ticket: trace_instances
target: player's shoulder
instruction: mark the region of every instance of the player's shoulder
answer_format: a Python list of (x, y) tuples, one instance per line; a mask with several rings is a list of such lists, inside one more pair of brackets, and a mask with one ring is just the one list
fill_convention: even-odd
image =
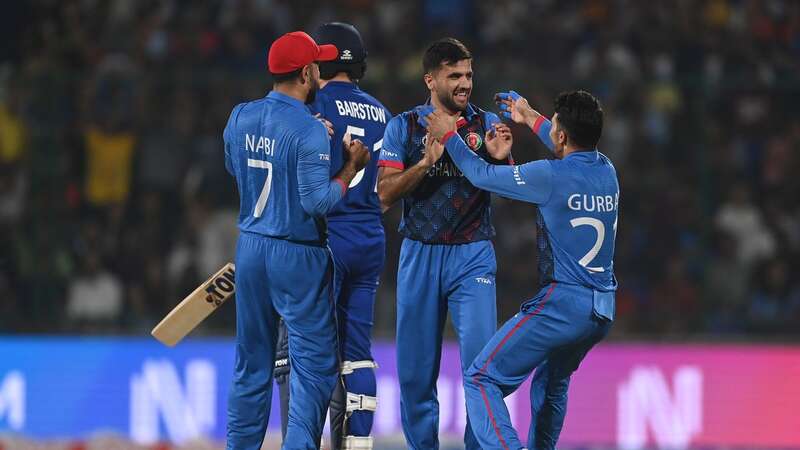
[[(388, 123), (387, 128), (393, 127), (397, 127), (400, 131), (405, 132), (409, 129), (409, 124), (416, 121), (417, 119), (415, 111), (416, 107), (409, 110), (401, 112), (394, 116)], [(424, 104), (417, 106), (425, 106)]]
[(235, 110), (238, 108), (241, 113), (251, 113), (257, 111), (261, 111), (267, 103), (267, 97), (262, 97), (264, 98), (255, 99), (244, 102), (237, 105), (234, 109)]
[(389, 120), (387, 124), (387, 128), (396, 128), (399, 130), (406, 130), (408, 126), (408, 122), (412, 119), (412, 115), (413, 111), (406, 111), (398, 114), (394, 116)]
[(386, 125), (384, 136), (383, 146), (384, 150), (390, 150), (393, 152), (402, 154), (405, 150), (404, 149), (408, 142), (412, 120), (417, 120), (414, 116), (413, 110), (409, 110), (400, 113), (391, 118)]
[(386, 111), (387, 115), (391, 116), (391, 113), (387, 107), (381, 102), (376, 98), (367, 92), (359, 89), (359, 93), (362, 98), (367, 102), (373, 105)]
[(327, 138), (328, 137), (328, 133), (327, 129), (320, 119), (317, 118), (310, 114), (306, 114), (299, 120), (296, 129), (301, 135), (307, 135), (311, 137), (319, 137), (320, 134)]
[(249, 102), (245, 102), (237, 104), (233, 107), (230, 114), (226, 125), (223, 133), (223, 137), (226, 142), (234, 136), (235, 131), (240, 127), (241, 123), (242, 112), (247, 106)]
[(399, 113), (392, 118), (392, 121), (395, 121), (399, 123), (406, 124), (411, 120), (416, 120), (416, 114), (414, 108), (409, 110), (405, 111)]
[(412, 110), (404, 111), (392, 117), (388, 122), (386, 128), (387, 132), (391, 132), (399, 137), (406, 139), (412, 127), (410, 125), (417, 121), (416, 113)]
[(613, 169), (615, 169), (614, 165), (610, 158), (602, 152), (598, 151), (598, 157), (604, 164), (608, 165)]
[(546, 159), (541, 161), (547, 161), (549, 166), (553, 172), (561, 172), (565, 171), (569, 172), (573, 172), (577, 170), (581, 170), (568, 158), (566, 159), (561, 158), (556, 158), (552, 159)]
[(598, 157), (599, 159), (607, 169), (611, 176), (615, 178), (617, 177), (616, 169), (611, 159), (606, 155), (598, 151)]
[(237, 121), (244, 108), (248, 105), (249, 102), (243, 102), (238, 104), (233, 107), (229, 116), (229, 120), (228, 122), (229, 126), (236, 124)]
[(299, 137), (302, 141), (309, 142), (320, 143), (323, 141), (328, 142), (330, 138), (326, 127), (320, 120), (309, 113), (304, 115), (298, 120), (293, 128), (294, 135)]
[(266, 104), (267, 98), (263, 98), (251, 100), (237, 104), (232, 110), (229, 121), (232, 124), (241, 124), (242, 121), (251, 121), (260, 119), (262, 111)]

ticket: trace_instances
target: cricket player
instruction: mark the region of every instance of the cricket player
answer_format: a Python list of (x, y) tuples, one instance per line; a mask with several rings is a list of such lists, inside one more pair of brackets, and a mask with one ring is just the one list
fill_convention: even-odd
[[(377, 172), (377, 156), (350, 181), (348, 192), (328, 214), (329, 246), (332, 252), (335, 270), (333, 288), (337, 311), (338, 339), (343, 384), (338, 383), (330, 406), (332, 449), (372, 449), (373, 442), (370, 436), (374, 412), (377, 406), (375, 370), (377, 366), (371, 354), (371, 337), (375, 297), (385, 258), (385, 239), (381, 216), (381, 206), (376, 192)], [(335, 45), (340, 52), (336, 60), (319, 63), (321, 88), (311, 109), (331, 123), (333, 131), (330, 153), (332, 174), (338, 172), (345, 162), (340, 144), (346, 134), (359, 139), (374, 153), (380, 150), (385, 128), (392, 115), (380, 102), (359, 88), (358, 82), (366, 71), (366, 52), (360, 32), (350, 24), (334, 22), (322, 25), (315, 33), (316, 42)], [(288, 395), (284, 395), (291, 364), (278, 365), (279, 358), (276, 362), (276, 375), (281, 391), (283, 409)]]
[[(446, 112), (458, 125), (458, 131), (473, 152), (489, 164), (506, 165), (510, 160), (511, 141), (499, 139), (488, 141), (484, 137), (499, 128), (507, 129), (495, 114), (483, 111), (469, 102), (472, 86), (472, 59), (469, 50), (456, 39), (446, 38), (433, 43), (426, 51), (423, 60), (424, 80), (430, 92), (430, 102), (395, 117), (387, 125), (381, 153), (378, 191), (382, 204), (387, 207), (402, 199), (403, 214), (399, 230), (404, 237), (399, 262), (397, 290), (397, 367), (401, 391), (401, 415), (404, 433), (409, 448), (429, 450), (438, 448), (438, 404), (436, 389), (441, 353), (443, 326), (449, 309), (458, 340), (463, 373), (496, 331), (495, 255), (491, 240), (495, 233), (491, 220), (491, 194), (473, 185), (433, 141), (419, 122), (421, 112), (434, 108)], [(480, 449), (467, 422), (464, 438), (467, 449)]]
[[(532, 109), (524, 98), (512, 91), (498, 95), (503, 114), (518, 123), (526, 123), (555, 154), (556, 160), (540, 160), (517, 166), (501, 167), (490, 165), (472, 151), (457, 132), (455, 120), (445, 111), (433, 113), (426, 118), (431, 136), (443, 143), (452, 159), (468, 179), (481, 188), (508, 198), (538, 204), (539, 294), (522, 304), (521, 311), (504, 324), (470, 366), (465, 381), (468, 413), (476, 436), (483, 450), (518, 450), (524, 448), (512, 426), (503, 398), (513, 392), (536, 369), (531, 388), (531, 423), (528, 440), (529, 449), (546, 450), (554, 449), (564, 421), (570, 377), (589, 350), (607, 334), (614, 316), (616, 282), (613, 265), (619, 198), (619, 187), (614, 165), (596, 147), (602, 131), (603, 113), (598, 101), (586, 91), (563, 92), (555, 100), (555, 111), (551, 122)], [(499, 134), (490, 139), (505, 139)]]
[(319, 83), (318, 61), (332, 61), (339, 55), (334, 45), (319, 46), (305, 32), (293, 32), (280, 36), (269, 49), (268, 68), (274, 79), (273, 90), (265, 98), (237, 105), (232, 112), (224, 132), (226, 169), (235, 176), (240, 196), (239, 237), (236, 255), (237, 318), (236, 359), (228, 406), (227, 449), (260, 450), (269, 417), (274, 359), (279, 316), (285, 320), (289, 344), (289, 359), (295, 373), (290, 380), (291, 400), (286, 438), (282, 449), (314, 449), (319, 447), (325, 415), (337, 377), (338, 367), (334, 349), (336, 340), (331, 293), (332, 262), (327, 246), (326, 216), (343, 196), (353, 179), (369, 160), (369, 152), (359, 140), (349, 142), (345, 151), (347, 161), (333, 178), (330, 174), (330, 140), (325, 125), (312, 115), (307, 105), (313, 102)]

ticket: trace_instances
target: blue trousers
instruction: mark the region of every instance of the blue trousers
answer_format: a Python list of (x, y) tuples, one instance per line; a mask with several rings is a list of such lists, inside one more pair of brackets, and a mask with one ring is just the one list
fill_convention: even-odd
[[(371, 352), (371, 336), (373, 321), (375, 298), (380, 276), (385, 260), (385, 241), (383, 228), (379, 222), (366, 224), (360, 223), (331, 223), (329, 227), (329, 245), (332, 251), (335, 265), (334, 278), (340, 356), (347, 361), (373, 360)], [(376, 396), (376, 382), (375, 371), (371, 369), (359, 369), (344, 377), (345, 388), (347, 392), (371, 396)], [(347, 421), (347, 434), (355, 436), (370, 436), (374, 413), (370, 411), (356, 410)]]
[(318, 449), (326, 412), (337, 377), (337, 358), (333, 350), (336, 340), (330, 284), (332, 268), (329, 249), (302, 245), (241, 232), (236, 252), (236, 291), (237, 322), (235, 367), (228, 402), (227, 450), (257, 450), (261, 447), (270, 413), (274, 359), (279, 317), (283, 317), (288, 331), (290, 363), (292, 367), (288, 427), (283, 449)]
[[(403, 428), (408, 447), (417, 450), (438, 449), (438, 404), (436, 386), (440, 365), (443, 327), (449, 309), (458, 340), (463, 373), (493, 335), (497, 327), (495, 282), (496, 266), (495, 254), (490, 240), (458, 245), (429, 245), (405, 238), (402, 244), (399, 265), (397, 291), (397, 367), (401, 392), (401, 415)], [(472, 432), (468, 419), (464, 440), (468, 450), (481, 449)]]
[(527, 447), (532, 450), (550, 450), (555, 448), (566, 415), (567, 394), (570, 378), (588, 351), (608, 333), (611, 323), (608, 319), (597, 314), (594, 305), (594, 294), (592, 290), (582, 286), (552, 283), (523, 305), (521, 311), (503, 325), (474, 361), (468, 371), (465, 383), (468, 414), (476, 437), (484, 450), (519, 450), (523, 447), (513, 427), (503, 398), (516, 390), (535, 368), (536, 372), (531, 387), (531, 423)]

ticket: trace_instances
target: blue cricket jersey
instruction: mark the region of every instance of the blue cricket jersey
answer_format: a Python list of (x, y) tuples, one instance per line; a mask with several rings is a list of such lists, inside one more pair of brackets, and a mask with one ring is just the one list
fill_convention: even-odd
[[(458, 244), (491, 239), (496, 234), (491, 221), (491, 194), (477, 187), (465, 177), (446, 152), (414, 190), (403, 199), (403, 212), (399, 230), (405, 237), (430, 244)], [(412, 110), (394, 117), (389, 123), (384, 134), (383, 147), (378, 165), (402, 169), (418, 163), (424, 155), (426, 129), (417, 123), (416, 113)], [(470, 145), (470, 149), (481, 158), (493, 164), (507, 164), (507, 161), (496, 161), (488, 154), (483, 141), (487, 129), (501, 120), (493, 113), (483, 111), (469, 103), (464, 115), (459, 121), (458, 134)]]
[(311, 245), (325, 245), (327, 240), (326, 216), (345, 193), (346, 187), (339, 179), (332, 180), (330, 173), (330, 141), (325, 126), (313, 116), (305, 103), (273, 90), (265, 98), (238, 105), (233, 109), (224, 132), (226, 169), (236, 178), (240, 199), (239, 230)]
[(381, 208), (377, 193), (377, 153), (381, 148), (386, 125), (391, 118), (390, 112), (376, 99), (360, 89), (357, 84), (348, 82), (330, 81), (318, 93), (312, 109), (333, 124), (334, 134), (331, 143), (331, 174), (337, 173), (344, 164), (342, 141), (348, 131), (353, 139), (359, 139), (373, 154), (366, 167), (359, 172), (351, 182), (344, 198), (328, 214), (329, 225), (336, 228), (338, 222), (355, 222), (377, 226), (382, 230), (381, 217)]
[[(608, 158), (597, 150), (575, 152), (560, 160), (539, 160), (520, 165), (504, 167), (490, 165), (476, 155), (459, 136), (453, 135), (446, 142), (445, 147), (455, 163), (476, 186), (509, 198), (537, 204), (539, 217), (537, 219), (538, 233), (540, 285), (545, 285), (554, 282), (582, 285), (600, 291), (615, 291), (617, 286), (613, 265), (619, 198), (619, 186), (614, 166)], [(549, 137), (550, 122), (543, 118), (538, 120), (534, 130), (542, 141), (552, 150), (553, 144)]]

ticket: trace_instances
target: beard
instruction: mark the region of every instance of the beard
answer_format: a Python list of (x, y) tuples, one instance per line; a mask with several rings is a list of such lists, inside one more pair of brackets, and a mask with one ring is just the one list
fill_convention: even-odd
[(459, 93), (464, 92), (468, 94), (467, 99), (467, 103), (469, 100), (469, 91), (461, 89), (453, 92), (437, 92), (437, 97), (439, 101), (444, 107), (453, 112), (464, 111), (466, 110), (466, 105), (461, 106), (456, 103), (454, 99), (455, 95)]
[(315, 79), (311, 81), (310, 89), (306, 97), (305, 104), (311, 104), (315, 101), (317, 92), (319, 89), (319, 81)]

